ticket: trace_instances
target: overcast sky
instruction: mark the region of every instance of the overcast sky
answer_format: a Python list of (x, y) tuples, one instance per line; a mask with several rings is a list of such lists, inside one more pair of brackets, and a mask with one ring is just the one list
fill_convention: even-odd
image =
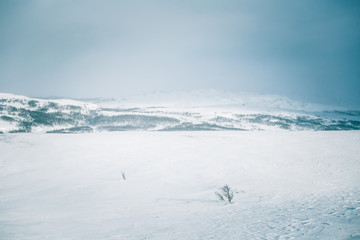
[(356, 107), (360, 107), (360, 1), (354, 0), (246, 0), (169, 0), (165, 1), (77, 0), (0, 0), (0, 91), (31, 96), (104, 97), (121, 97), (158, 90), (173, 91), (189, 91), (199, 89), (217, 89), (234, 92), (251, 92), (284, 95), (297, 100)]

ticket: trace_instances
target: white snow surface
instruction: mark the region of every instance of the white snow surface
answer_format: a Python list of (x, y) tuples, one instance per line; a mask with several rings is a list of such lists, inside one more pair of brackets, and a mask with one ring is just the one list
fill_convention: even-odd
[[(0, 136), (0, 239), (6, 240), (39, 239), (192, 239), (304, 239), (351, 240), (360, 239), (360, 131), (315, 132), (311, 131), (203, 132), (133, 132), (110, 132), (68, 135), (35, 133), (29, 134), (5, 134)], [(218, 200), (214, 192), (227, 183), (235, 192), (234, 204), (227, 204)]]

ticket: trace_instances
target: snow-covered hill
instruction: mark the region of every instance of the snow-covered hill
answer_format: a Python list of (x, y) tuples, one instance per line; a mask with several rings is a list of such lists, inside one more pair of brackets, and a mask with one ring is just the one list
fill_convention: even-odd
[(146, 130), (154, 131), (213, 130), (360, 130), (360, 111), (347, 110), (325, 106), (319, 106), (293, 101), (285, 97), (243, 94), (239, 95), (215, 91), (197, 91), (189, 93), (154, 93), (135, 97), (131, 99), (114, 100), (92, 99), (91, 102), (60, 99), (38, 99), (9, 94), (0, 94), (0, 133), (29, 132), (67, 133), (109, 131)]

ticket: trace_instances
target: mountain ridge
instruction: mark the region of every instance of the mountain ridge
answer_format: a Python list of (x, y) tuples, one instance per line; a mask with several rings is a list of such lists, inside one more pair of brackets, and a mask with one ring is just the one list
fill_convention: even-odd
[(332, 108), (328, 106), (317, 106), (307, 103), (297, 102), (285, 97), (266, 95), (244, 95), (227, 94), (223, 92), (209, 91), (176, 94), (168, 93), (164, 95), (158, 93), (147, 96), (141, 96), (137, 98), (116, 100), (112, 99), (104, 101), (98, 100), (91, 102), (87, 102), (69, 99), (42, 99), (4, 93), (0, 93), (0, 133), (32, 132), (67, 133), (111, 131), (126, 131), (135, 130), (158, 131), (203, 131), (228, 130), (360, 130), (360, 111), (354, 110), (346, 110), (342, 108)]

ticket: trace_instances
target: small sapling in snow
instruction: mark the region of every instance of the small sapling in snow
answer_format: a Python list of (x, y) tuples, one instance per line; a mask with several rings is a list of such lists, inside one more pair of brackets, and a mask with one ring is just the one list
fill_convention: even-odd
[(233, 201), (234, 194), (232, 190), (228, 185), (225, 185), (219, 189), (221, 190), (220, 194), (219, 192), (215, 192), (215, 194), (218, 196), (219, 200), (228, 202), (228, 203), (232, 204), (232, 199)]

